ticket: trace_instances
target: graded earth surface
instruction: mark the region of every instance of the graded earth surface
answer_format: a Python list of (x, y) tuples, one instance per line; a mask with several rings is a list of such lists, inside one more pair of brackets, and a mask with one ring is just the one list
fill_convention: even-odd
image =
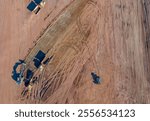
[[(60, 104), (64, 103), (79, 104), (97, 104), (106, 103), (110, 104), (123, 103), (150, 103), (150, 0), (47, 0), (45, 5), (38, 14), (28, 11), (26, 7), (31, 0), (0, 0), (0, 56), (0, 103), (14, 103), (18, 104), (23, 103), (48, 103)], [(31, 57), (35, 55), (37, 48), (41, 48), (44, 52), (48, 51), (47, 56), (53, 55), (54, 56), (52, 60), (45, 68), (37, 84), (33, 85), (31, 92), (28, 96), (22, 96), (22, 92), (24, 89), (24, 84), (18, 85), (11, 77), (14, 64), (20, 59), (24, 59), (28, 64), (31, 60)], [(91, 75), (92, 71), (102, 78), (102, 82), (99, 84), (94, 84)]]

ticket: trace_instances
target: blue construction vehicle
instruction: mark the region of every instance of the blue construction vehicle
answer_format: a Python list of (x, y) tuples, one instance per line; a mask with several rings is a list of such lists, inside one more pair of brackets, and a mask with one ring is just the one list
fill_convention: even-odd
[[(19, 60), (18, 63), (17, 61), (13, 67), (12, 76), (13, 80), (15, 80), (17, 84), (21, 84), (24, 79), (23, 74), (25, 70), (26, 65), (24, 61), (25, 60)], [(18, 72), (17, 69), (19, 68), (20, 68)]]
[(29, 69), (28, 69), (26, 74), (26, 78), (24, 79), (24, 83), (25, 87), (28, 87), (32, 78), (34, 73)]
[(35, 13), (36, 14), (39, 12), (42, 7), (44, 7), (45, 3), (45, 1), (41, 0), (35, 0), (33, 1), (32, 1), (28, 4), (27, 9), (30, 11)]
[(96, 73), (92, 72), (91, 74), (93, 81), (94, 82), (92, 83), (99, 84), (103, 81), (102, 80), (99, 76), (98, 77)]
[(46, 55), (43, 51), (39, 50), (37, 54), (36, 55), (33, 60), (34, 64), (35, 67), (38, 68), (40, 67), (41, 63), (44, 59)]

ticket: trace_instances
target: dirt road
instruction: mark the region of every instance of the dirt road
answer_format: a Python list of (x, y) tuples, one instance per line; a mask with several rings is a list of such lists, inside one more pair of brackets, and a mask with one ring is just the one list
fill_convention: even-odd
[[(26, 10), (26, 6), (29, 1), (16, 1), (0, 0), (0, 6), (0, 35), (1, 33), (0, 43), (1, 56), (0, 63), (1, 68), (0, 71), (0, 103), (150, 103), (150, 74), (149, 76), (150, 68), (149, 58), (150, 54), (149, 45), (150, 8), (150, 4), (148, 0), (89, 0), (84, 8), (82, 8), (82, 13), (77, 18), (72, 20), (70, 25), (66, 25), (62, 35), (59, 31), (56, 39), (57, 43), (53, 47), (49, 54), (55, 53), (53, 62), (47, 66), (43, 77), (37, 85), (34, 85), (32, 92), (29, 98), (25, 98), (21, 99), (20, 92), (22, 90), (22, 86), (17, 85), (11, 78), (12, 67), (17, 60), (25, 57), (30, 52), (29, 48), (35, 47), (33, 42), (37, 40), (48, 25), (55, 25), (65, 10), (71, 5), (73, 0), (49, 0), (45, 7), (41, 10), (39, 14), (35, 15)], [(91, 72), (95, 72), (102, 78), (102, 82), (99, 86), (92, 83)]]

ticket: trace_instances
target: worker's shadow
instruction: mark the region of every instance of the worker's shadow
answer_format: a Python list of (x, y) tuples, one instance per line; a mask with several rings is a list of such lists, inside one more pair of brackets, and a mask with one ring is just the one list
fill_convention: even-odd
[(15, 80), (17, 84), (20, 84), (20, 80), (19, 82), (18, 78), (20, 74), (20, 72), (17, 72), (17, 70), (18, 66), (22, 64), (23, 63), (25, 62), (23, 60), (19, 60), (19, 61), (15, 63), (13, 67), (12, 76), (11, 76), (13, 80)]

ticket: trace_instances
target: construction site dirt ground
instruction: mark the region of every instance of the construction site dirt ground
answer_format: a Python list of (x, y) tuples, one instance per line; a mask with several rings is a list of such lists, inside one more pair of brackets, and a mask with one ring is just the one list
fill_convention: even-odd
[[(78, 0), (47, 0), (45, 5), (37, 15), (27, 10), (27, 6), (30, 0), (18, 0), (14, 1), (6, 0), (0, 0), (0, 67), (0, 103), (53, 103), (57, 104), (64, 103), (81, 104), (85, 103), (87, 104), (92, 103), (96, 104), (103, 103), (150, 103), (150, 24), (150, 4), (149, 0), (82, 0), (82, 5), (76, 10), (72, 7), (75, 1), (80, 1)], [(28, 97), (22, 97), (21, 93), (24, 88), (23, 84), (19, 86), (11, 77), (14, 64), (20, 59), (25, 59), (28, 63), (31, 59), (29, 57), (42, 40), (46, 40), (42, 38), (51, 38), (47, 40), (52, 43), (42, 48), (46, 49), (50, 48), (49, 55), (54, 54), (54, 59), (46, 68), (43, 77), (38, 84), (34, 85), (32, 92)], [(97, 85), (92, 82), (91, 72), (97, 73), (102, 79), (102, 83)], [(59, 26), (62, 27), (60, 30)]]

